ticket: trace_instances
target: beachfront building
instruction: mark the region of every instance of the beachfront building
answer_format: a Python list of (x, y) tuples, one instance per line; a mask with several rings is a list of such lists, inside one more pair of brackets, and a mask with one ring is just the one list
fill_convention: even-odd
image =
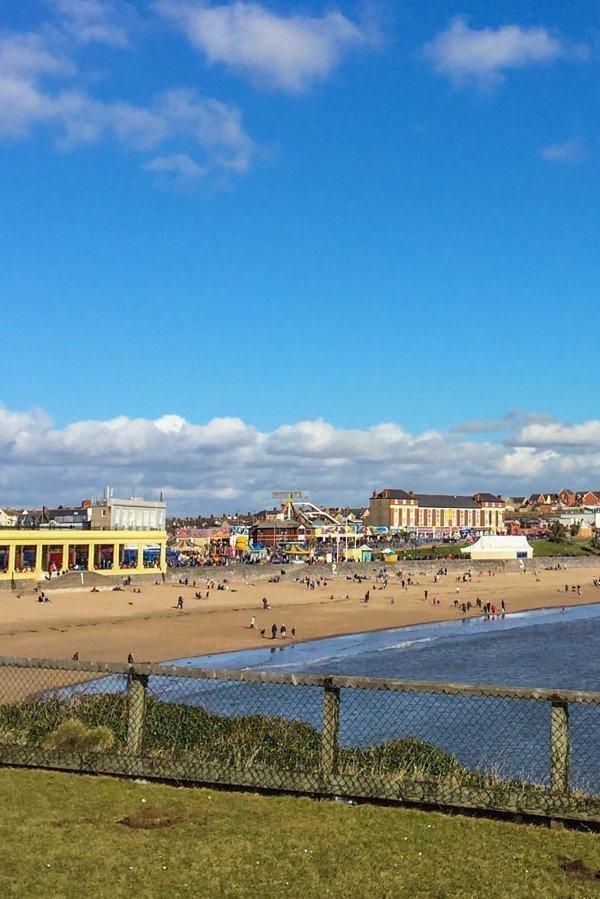
[(295, 544), (306, 540), (306, 527), (296, 520), (279, 518), (281, 519), (264, 520), (255, 522), (250, 528), (249, 533), (250, 542), (252, 546), (276, 547), (282, 544)]
[(461, 553), (470, 557), (472, 561), (485, 561), (533, 558), (533, 548), (524, 536), (508, 536), (490, 535), (481, 537), (471, 545), (461, 549)]
[(380, 492), (374, 491), (370, 501), (369, 528), (387, 528), (392, 532), (406, 531), (417, 536), (445, 537), (460, 536), (461, 532), (472, 532), (476, 534), (493, 534), (504, 530), (505, 502), (501, 497), (490, 493), (477, 493), (472, 496), (424, 494), (398, 489), (385, 489)]
[(106, 575), (152, 573), (166, 570), (166, 532), (162, 530), (134, 531), (121, 530), (103, 531), (64, 529), (40, 529), (24, 530), (12, 529), (0, 531), (0, 581), (6, 581), (57, 576), (64, 571), (88, 571)]
[(133, 498), (125, 499), (113, 497), (111, 491), (107, 488), (104, 499), (92, 505), (90, 520), (92, 530), (152, 530), (163, 531), (166, 527), (166, 504), (163, 500), (149, 501), (139, 498)]

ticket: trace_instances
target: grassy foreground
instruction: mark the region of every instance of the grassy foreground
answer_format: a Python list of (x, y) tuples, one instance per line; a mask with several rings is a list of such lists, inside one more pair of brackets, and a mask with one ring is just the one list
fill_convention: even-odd
[[(453, 897), (498, 897), (588, 897), (600, 895), (600, 882), (592, 877), (600, 865), (600, 837), (595, 835), (367, 805), (352, 806), (290, 797), (270, 797), (192, 789), (48, 772), (0, 769), (0, 894), (4, 897), (157, 897), (326, 897)], [(565, 860), (576, 863), (572, 872), (562, 870)]]

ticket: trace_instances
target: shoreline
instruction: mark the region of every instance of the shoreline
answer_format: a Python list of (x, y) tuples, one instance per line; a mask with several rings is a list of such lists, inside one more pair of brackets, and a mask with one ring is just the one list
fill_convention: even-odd
[[(275, 643), (276, 647), (302, 645), (340, 638), (406, 630), (406, 629), (425, 626), (442, 626), (448, 624), (453, 624), (463, 621), (492, 620), (479, 613), (458, 618), (449, 617), (430, 620), (416, 621), (399, 625), (378, 627), (360, 631), (348, 631), (326, 634), (304, 639), (291, 640), (287, 638), (285, 643)], [(210, 658), (214, 656), (227, 655), (265, 650), (273, 646), (273, 641), (265, 636), (264, 642), (259, 645), (242, 646), (234, 650), (217, 650), (197, 656), (199, 658)], [(538, 612), (557, 611), (561, 606), (557, 604), (536, 606), (506, 612), (503, 617), (502, 613), (494, 615), (496, 619), (509, 619), (517, 615), (526, 615)], [(590, 606), (600, 606), (600, 594), (597, 599), (591, 599), (577, 603), (563, 603), (564, 610)], [(160, 660), (154, 664), (165, 665), (172, 665), (176, 660)], [(197, 658), (192, 655), (188, 658)]]
[[(205, 584), (187, 586), (177, 583), (142, 585), (140, 593), (133, 593), (134, 586), (117, 591), (53, 590), (49, 603), (39, 603), (34, 592), (1, 595), (0, 653), (3, 657), (69, 659), (77, 652), (80, 659), (99, 662), (124, 661), (131, 651), (136, 661), (156, 663), (167, 659), (190, 658), (271, 647), (271, 624), (287, 626), (288, 640), (275, 640), (275, 645), (290, 645), (291, 627), (296, 627), (296, 644), (323, 639), (390, 630), (418, 625), (483, 617), (475, 604), (476, 597), (499, 606), (505, 598), (507, 614), (600, 603), (600, 589), (592, 584), (593, 571), (587, 568), (578, 569), (477, 575), (465, 583), (452, 571), (435, 584), (430, 574), (420, 573), (409, 588), (402, 590), (397, 572), (391, 572), (387, 588), (372, 578), (361, 582), (332, 577), (312, 590), (300, 581), (229, 582), (229, 590), (208, 590)], [(453, 602), (473, 602), (473, 608), (465, 616)], [(177, 596), (184, 596), (184, 611), (177, 609)], [(565, 579), (576, 581), (565, 593)], [(270, 609), (262, 609), (262, 597), (266, 597)], [(369, 604), (363, 603), (366, 590), (370, 592)], [(249, 627), (251, 617), (255, 617), (255, 629)], [(581, 596), (571, 590), (580, 585)], [(440, 603), (433, 605), (433, 596), (439, 597)]]

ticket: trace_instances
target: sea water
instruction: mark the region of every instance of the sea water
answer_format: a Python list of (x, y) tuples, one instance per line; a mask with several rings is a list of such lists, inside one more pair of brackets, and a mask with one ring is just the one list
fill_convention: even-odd
[[(600, 691), (600, 604), (511, 614), (493, 619), (475, 618), (348, 635), (301, 643), (264, 640), (265, 645), (253, 650), (172, 660), (169, 664), (199, 668), (238, 669), (474, 684), (488, 684)], [(341, 690), (340, 741), (345, 746), (368, 746), (405, 736), (425, 740), (452, 754), (468, 768), (548, 784), (550, 764), (550, 703), (524, 700), (368, 690)], [(322, 688), (153, 676), (148, 689), (155, 698), (200, 706), (218, 714), (235, 715), (263, 714), (304, 721), (320, 729), (322, 718)], [(570, 729), (572, 745), (571, 785), (600, 792), (600, 706), (573, 703), (570, 707)], [(77, 687), (85, 692), (103, 689), (102, 680)]]

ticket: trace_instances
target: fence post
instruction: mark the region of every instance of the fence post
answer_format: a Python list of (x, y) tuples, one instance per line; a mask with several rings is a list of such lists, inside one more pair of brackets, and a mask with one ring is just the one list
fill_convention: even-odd
[(339, 743), (340, 713), (340, 689), (326, 683), (324, 690), (323, 721), (321, 743), (321, 769), (324, 774), (330, 774), (334, 772), (336, 767)]
[(144, 724), (146, 691), (148, 684), (148, 675), (137, 674), (133, 672), (129, 675), (128, 694), (127, 754), (135, 756), (140, 755), (142, 743)]
[(551, 704), (551, 764), (550, 781), (552, 790), (559, 793), (565, 793), (569, 792), (570, 768), (569, 710), (567, 702), (553, 700)]

